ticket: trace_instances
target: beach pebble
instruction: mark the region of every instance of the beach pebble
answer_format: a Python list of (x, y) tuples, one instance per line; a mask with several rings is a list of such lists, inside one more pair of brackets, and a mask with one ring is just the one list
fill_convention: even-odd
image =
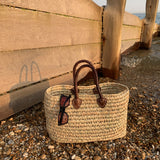
[(41, 159), (46, 159), (46, 155), (44, 153), (41, 157)]
[(142, 152), (142, 160), (145, 160), (146, 156), (145, 152)]
[(14, 136), (14, 132), (12, 130), (9, 134), (10, 136)]
[(8, 143), (9, 145), (13, 145), (14, 143), (14, 141), (13, 140), (9, 140)]
[(92, 159), (97, 160), (101, 160), (101, 157), (99, 156), (94, 156), (94, 158)]
[(28, 153), (25, 152), (23, 155), (23, 157), (27, 157), (26, 158), (28, 157)]
[(73, 159), (74, 160), (76, 156), (75, 154), (73, 155), (72, 155), (71, 159)]

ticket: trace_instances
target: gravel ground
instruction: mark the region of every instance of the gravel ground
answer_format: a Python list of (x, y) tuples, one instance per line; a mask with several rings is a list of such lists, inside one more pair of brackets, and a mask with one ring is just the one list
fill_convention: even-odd
[[(29, 160), (34, 159), (43, 159), (52, 160), (57, 159), (65, 160), (72, 159), (79, 160), (83, 159), (88, 160), (92, 159), (97, 160), (105, 159), (110, 160), (159, 160), (160, 158), (160, 62), (153, 62), (149, 57), (136, 66), (134, 64), (131, 68), (127, 66), (121, 66), (121, 78), (117, 81), (128, 86), (130, 90), (130, 100), (128, 108), (128, 116), (127, 135), (123, 138), (115, 140), (103, 142), (99, 142), (79, 144), (60, 144), (53, 141), (48, 136), (45, 125), (45, 120), (43, 104), (39, 104), (17, 114), (7, 119), (0, 122), (0, 159), (5, 160), (25, 159)], [(84, 85), (93, 84), (93, 80), (88, 80), (87, 82), (81, 83)], [(109, 79), (100, 77), (100, 83), (109, 81)], [(131, 60), (130, 56), (125, 56), (122, 58), (128, 58)], [(130, 60), (129, 63), (133, 63)]]

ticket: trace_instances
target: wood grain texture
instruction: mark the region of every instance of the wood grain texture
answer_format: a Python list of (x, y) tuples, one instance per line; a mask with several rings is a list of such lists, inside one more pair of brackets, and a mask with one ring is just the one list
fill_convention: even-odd
[(141, 34), (141, 28), (129, 26), (124, 26), (123, 24), (122, 31), (122, 40), (125, 40), (138, 39), (140, 40)]
[(85, 19), (79, 19), (68, 17), (37, 12), (8, 7), (0, 6), (0, 45), (0, 51), (17, 50), (21, 49), (38, 48), (58, 46), (62, 46), (80, 44), (84, 44), (101, 42), (101, 22), (84, 20)]
[[(27, 108), (33, 106), (31, 105), (37, 104), (43, 101), (44, 97), (44, 93), (47, 88), (51, 85), (61, 84), (64, 83), (68, 84), (72, 84), (72, 73), (53, 79), (49, 81), (47, 81), (34, 85), (24, 88), (18, 90), (8, 94), (0, 96), (0, 120), (1, 120), (10, 116), (14, 114)], [(64, 81), (65, 78), (65, 83)]]
[(122, 41), (121, 46), (121, 53), (125, 52), (126, 50), (133, 46), (134, 46), (135, 43), (140, 42), (140, 39), (134, 39), (130, 40)]
[(142, 26), (142, 20), (140, 19), (136, 16), (127, 12), (124, 13), (123, 24), (131, 26), (135, 26), (141, 28)]
[[(72, 85), (73, 83), (73, 77), (72, 73), (69, 73), (62, 76), (48, 80), (23, 88), (19, 89), (7, 94), (3, 95), (0, 96), (0, 120), (1, 120), (10, 116), (18, 112), (30, 107), (43, 101), (44, 97), (45, 90), (49, 87), (55, 85), (63, 84)], [(89, 70), (87, 69), (83, 71), (82, 71), (79, 76), (79, 80), (85, 76)], [(99, 68), (100, 66), (101, 65), (97, 64), (96, 63), (95, 68)]]
[(141, 42), (141, 48), (147, 49), (151, 48), (152, 41), (152, 37), (155, 24), (155, 23), (157, 12), (159, 1), (160, 0), (147, 0), (146, 5), (146, 16), (144, 20), (142, 35)]
[(1, 79), (0, 88), (0, 94), (26, 85), (54, 77), (62, 74), (68, 72), (72, 71), (72, 68), (75, 62), (81, 59), (87, 59), (94, 63), (98, 63), (100, 62), (101, 50), (101, 44), (97, 43), (99, 44), (92, 44), (80, 45), (72, 46), (60, 47), (46, 48), (38, 49), (24, 50), (12, 51), (4, 52), (0, 52), (0, 75)]
[(103, 73), (104, 76), (108, 76), (112, 78), (117, 79), (119, 76), (119, 66), (120, 58), (121, 40), (122, 30), (123, 18), (125, 10), (125, 8), (126, 0), (118, 0), (114, 1), (112, 0), (108, 0), (107, 3), (107, 5), (104, 11), (104, 22), (103, 26), (104, 30), (104, 39), (105, 39), (103, 47), (103, 62), (102, 67), (104, 68)]
[(35, 10), (61, 14), (78, 17), (95, 20), (101, 21), (102, 13), (102, 7), (100, 7), (97, 5), (91, 0), (0, 0), (0, 4), (8, 5), (12, 6), (25, 8)]

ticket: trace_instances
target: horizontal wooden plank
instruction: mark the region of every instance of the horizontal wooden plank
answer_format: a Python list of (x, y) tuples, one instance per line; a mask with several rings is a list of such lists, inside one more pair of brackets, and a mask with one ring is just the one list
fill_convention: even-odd
[[(51, 85), (61, 84), (63, 83), (64, 85), (66, 81), (66, 84), (72, 84), (72, 73), (65, 75), (57, 78), (34, 85), (21, 89), (5, 95), (1, 96), (0, 97), (0, 120), (1, 120), (10, 116), (16, 113), (32, 106), (35, 104), (37, 104), (42, 101), (43, 101), (44, 97), (44, 93), (47, 88)], [(65, 78), (65, 82), (64, 81)]]
[(3, 4), (18, 7), (26, 8), (35, 10), (48, 12), (61, 14), (73, 16), (78, 17), (91, 19), (96, 20), (100, 20), (101, 22), (102, 8), (97, 5), (91, 0), (52, 0), (0, 0), (0, 4)]
[(90, 21), (82, 19), (77, 19), (70, 17), (63, 16), (50, 14), (46, 13), (42, 13), (14, 8), (10, 8), (5, 6), (0, 6), (0, 44), (0, 51), (17, 50), (21, 49), (38, 48), (69, 45), (82, 44), (94, 43), (101, 42), (101, 22), (95, 21)]
[(140, 39), (134, 39), (132, 40), (122, 41), (121, 46), (121, 53), (122, 53), (126, 50), (134, 45), (135, 43), (140, 42)]
[[(71, 84), (72, 86), (73, 82), (72, 73), (68, 73), (68, 74), (55, 78), (33, 85), (23, 88), (7, 94), (3, 95), (0, 96), (0, 120), (1, 120), (10, 116), (16, 113), (32, 106), (35, 104), (39, 104), (38, 103), (43, 101), (44, 97), (45, 90), (49, 87), (54, 85), (63, 84)], [(88, 68), (87, 70), (83, 71), (80, 74), (79, 79), (83, 78), (86, 74), (88, 72)], [(98, 68), (101, 66), (99, 65), (95, 65), (96, 68)]]
[(122, 40), (135, 39), (139, 38), (140, 40), (141, 32), (141, 28), (134, 27), (128, 26), (123, 26), (122, 29)]
[(93, 63), (97, 63), (100, 62), (101, 50), (101, 44), (87, 44), (89, 45), (84, 45), (68, 46), (64, 47), (44, 48), (40, 49), (22, 50), (4, 52), (0, 52), (0, 75), (1, 79), (0, 88), (0, 94), (32, 83), (60, 75), (64, 73), (72, 71), (72, 68), (75, 62), (81, 59), (87, 59), (93, 62)]
[(125, 25), (136, 26), (141, 28), (142, 26), (142, 20), (141, 20), (136, 16), (127, 12), (125, 12), (123, 20), (123, 24)]

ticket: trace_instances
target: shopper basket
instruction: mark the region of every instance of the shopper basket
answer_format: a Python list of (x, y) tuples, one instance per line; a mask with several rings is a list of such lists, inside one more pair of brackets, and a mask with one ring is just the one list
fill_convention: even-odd
[[(129, 89), (124, 85), (117, 83), (110, 82), (106, 83), (98, 84), (98, 78), (97, 73), (93, 65), (88, 60), (82, 60), (77, 62), (74, 66), (73, 71), (73, 76), (74, 86), (70, 85), (59, 85), (53, 86), (47, 89), (45, 93), (44, 105), (45, 109), (46, 123), (47, 130), (51, 139), (52, 139), (60, 143), (80, 143), (98, 141), (102, 141), (111, 140), (115, 139), (120, 138), (126, 135), (127, 117), (127, 112), (129, 97)], [(80, 71), (86, 67), (91, 68), (94, 76), (95, 85), (87, 86), (77, 86), (78, 76)], [(87, 63), (82, 65), (77, 69), (76, 69), (79, 63)]]

